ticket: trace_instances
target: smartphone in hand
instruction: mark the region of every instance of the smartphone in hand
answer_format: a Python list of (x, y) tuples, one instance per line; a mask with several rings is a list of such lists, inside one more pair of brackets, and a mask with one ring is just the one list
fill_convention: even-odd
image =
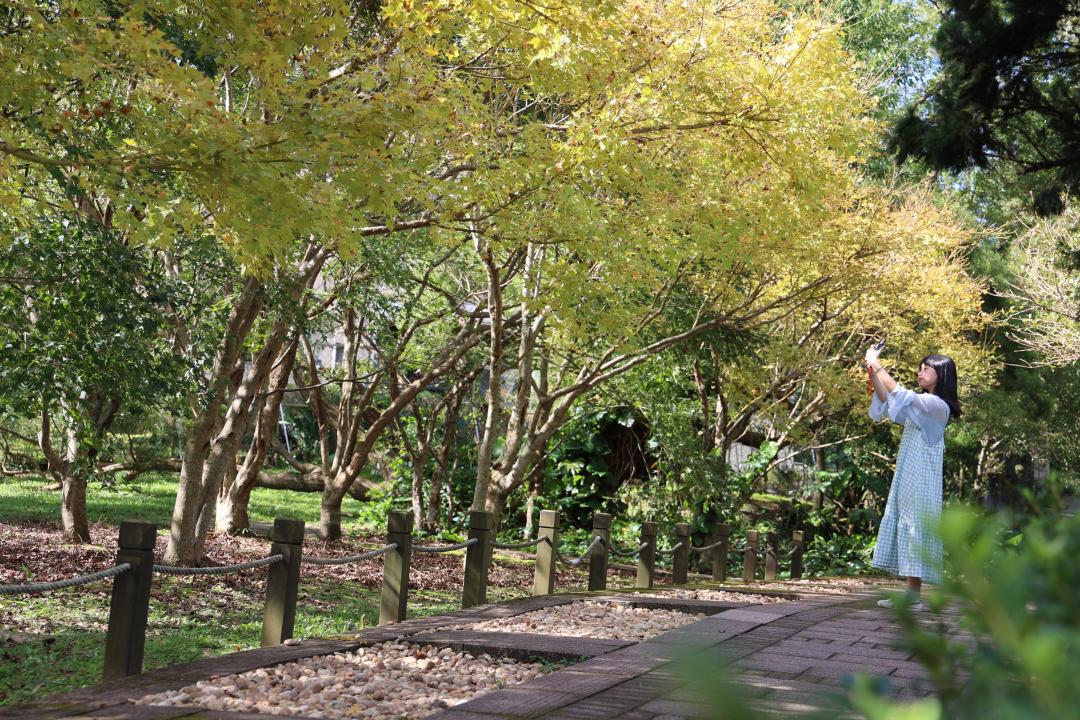
[[(867, 370), (868, 374), (867, 387), (868, 394), (873, 394), (874, 390), (873, 381), (874, 370), (868, 367)], [(885, 338), (883, 338), (872, 345), (872, 349), (880, 352), (885, 345)]]

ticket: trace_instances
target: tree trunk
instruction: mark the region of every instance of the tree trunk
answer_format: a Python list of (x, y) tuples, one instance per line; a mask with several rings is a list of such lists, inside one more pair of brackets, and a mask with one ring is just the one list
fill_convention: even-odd
[[(256, 460), (254, 456), (260, 452), (258, 447), (260, 430), (257, 422), (255, 430), (255, 437), (242, 465), (239, 469), (234, 461), (217, 494), (214, 531), (220, 534), (235, 535), (249, 528), (249, 520), (246, 508), (254, 482), (248, 482), (246, 488), (242, 486), (241, 475), (245, 473), (250, 463)], [(249, 471), (245, 478), (250, 476)]]
[(335, 473), (333, 482), (328, 482), (324, 495), (320, 515), (320, 530), (326, 540), (341, 538), (340, 517), (340, 505), (345, 495), (356, 482), (371, 456), (374, 445), (382, 434), (416, 398), (419, 394), (433, 382), (453, 368), (476, 342), (473, 332), (474, 325), (470, 322), (463, 326), (430, 368), (420, 377), (411, 382), (395, 395), (389, 405), (373, 421), (362, 435), (354, 435), (355, 439), (349, 442), (352, 448), (351, 455), (339, 463), (336, 455), (334, 464), (341, 468)]
[(130, 482), (144, 473), (153, 471), (168, 472), (179, 472), (181, 468), (181, 460), (170, 458), (158, 458), (145, 460), (141, 459), (131, 463), (112, 463), (99, 468), (99, 472), (104, 473), (118, 472), (123, 474), (123, 482)]
[(76, 543), (87, 543), (91, 541), (86, 506), (87, 479), (84, 464), (80, 462), (80, 443), (74, 424), (70, 421), (65, 429), (66, 443), (66, 450), (61, 473), (62, 494), (61, 515), (63, 533), (65, 541)]
[(229, 489), (218, 497), (216, 519), (216, 532), (231, 535), (239, 535), (250, 529), (250, 518), (248, 512), (251, 493), (255, 486), (254, 483), (248, 484), (242, 484), (236, 480)]
[(503, 492), (493, 484), (490, 491), (487, 496), (487, 500), (483, 508), (485, 510), (492, 513), (492, 533), (496, 532), (499, 528), (501, 524), (502, 515), (505, 509), (509, 494)]
[(219, 499), (223, 490), (234, 485), (237, 473), (236, 455), (234, 450), (232, 455), (228, 456), (224, 462), (224, 470), (217, 476), (204, 481), (204, 499), (196, 527), (195, 557), (201, 560), (205, 553), (205, 546), (207, 537), (218, 521), (217, 511)]
[(263, 346), (251, 362), (233, 396), (220, 431), (214, 438), (209, 456), (204, 466), (202, 510), (196, 528), (195, 557), (200, 558), (210, 528), (216, 524), (213, 517), (217, 505), (216, 501), (222, 490), (231, 486), (237, 475), (236, 456), (243, 437), (250, 424), (252, 409), (263, 401), (258, 392), (265, 387), (279, 357), (281, 348), (289, 328), (285, 320), (280, 319), (275, 322)]
[(201, 509), (202, 470), (214, 427), (200, 426), (189, 431), (185, 445), (170, 531), (170, 537), (164, 557), (165, 564), (184, 565), (194, 565), (198, 559), (195, 555), (196, 527)]
[(427, 502), (426, 512), (422, 521), (421, 526), (422, 530), (427, 533), (433, 533), (437, 531), (439, 527), (439, 511), (441, 502), (442, 488), (442, 476), (438, 473), (434, 473), (431, 482)]
[[(446, 515), (447, 523), (449, 524), (456, 510), (456, 504), (452, 486), (452, 481), (450, 475), (447, 475), (445, 482), (446, 482), (445, 490), (446, 496)], [(456, 469), (456, 460), (454, 466)]]
[(716, 437), (715, 430), (709, 430), (713, 425), (713, 421), (710, 416), (708, 387), (701, 369), (700, 361), (695, 359), (693, 363), (693, 374), (702, 414), (702, 453), (707, 455), (714, 447)]
[(485, 400), (486, 412), (483, 432), (477, 451), (477, 477), (471, 508), (478, 510), (486, 507), (492, 490), (492, 458), (494, 446), (501, 422), (501, 378), (503, 335), (502, 294), (499, 273), (492, 257), (490, 246), (483, 245), (481, 239), (477, 234), (475, 241), (487, 271), (488, 284), (489, 342), (488, 367), (488, 387)]
[[(370, 458), (374, 457), (378, 463), (380, 454), (371, 452), (378, 433), (373, 437), (366, 436), (358, 444), (352, 459), (344, 468), (336, 473), (332, 479), (325, 482), (320, 509), (320, 535), (325, 540), (337, 540), (342, 537), (341, 524), (341, 505), (345, 496), (349, 495), (360, 501), (367, 501), (369, 492), (380, 484), (360, 479), (360, 474)], [(383, 483), (391, 478), (384, 473)]]
[(423, 510), (423, 494), (426, 465), (426, 457), (424, 457), (424, 465), (414, 462), (412, 469), (413, 477), (411, 491), (411, 507), (414, 518), (414, 523), (415, 527), (422, 528), (424, 519)]
[(531, 474), (530, 491), (527, 502), (526, 509), (526, 514), (522, 538), (529, 541), (533, 536), (533, 530), (535, 506), (543, 483), (543, 466), (539, 463), (535, 465)]
[(62, 492), (61, 515), (64, 541), (79, 544), (91, 542), (86, 506), (86, 500), (87, 478), (82, 470), (64, 473), (62, 479)]
[[(549, 412), (541, 407), (546, 404), (543, 400), (538, 404), (537, 413), (530, 425), (530, 430), (527, 442), (522, 443), (515, 457), (507, 459), (508, 469), (504, 472), (501, 467), (492, 469), (492, 478), (490, 490), (488, 494), (490, 501), (487, 505), (499, 517), (505, 504), (511, 493), (531, 477), (531, 473), (545, 455), (546, 449), (553, 436), (567, 421), (569, 409), (583, 390), (568, 394), (562, 398), (558, 406)], [(497, 520), (494, 527), (498, 527)]]
[[(237, 449), (258, 389), (264, 385), (290, 326), (291, 319), (284, 315), (276, 320), (258, 356), (252, 360), (251, 368), (231, 390), (228, 382), (235, 366), (243, 373), (242, 355), (244, 342), (265, 302), (264, 288), (256, 279), (248, 277), (226, 324), (223, 340), (215, 362), (210, 391), (193, 426), (196, 453), (189, 458), (185, 456), (165, 561), (180, 564), (195, 564), (201, 559), (202, 547), (210, 527), (218, 493), (227, 468), (235, 466)], [(299, 301), (305, 291), (312, 287), (328, 254), (326, 250), (311, 242), (306, 249), (293, 278), (295, 282), (292, 299)], [(229, 403), (224, 419), (219, 417), (221, 404)]]
[(443, 423), (443, 435), (441, 443), (435, 455), (435, 466), (432, 476), (426, 515), (422, 527), (427, 532), (433, 532), (438, 529), (440, 501), (443, 483), (447, 484), (448, 496), (452, 493), (450, 485), (450, 461), (456, 439), (461, 408), (466, 392), (479, 374), (479, 370), (475, 370), (467, 376), (449, 399)]
[(342, 537), (341, 520), (341, 507), (346, 491), (351, 484), (348, 478), (341, 477), (344, 471), (330, 481), (326, 481), (320, 506), (320, 536), (327, 541), (336, 541)]
[(219, 409), (225, 400), (229, 382), (241, 353), (244, 342), (261, 307), (262, 286), (254, 278), (247, 278), (228, 320), (211, 376), (210, 389), (188, 431), (170, 530), (170, 536), (164, 557), (165, 564), (194, 565), (200, 559), (197, 555), (197, 526), (204, 502), (204, 469), (212, 441), (222, 421)]
[[(234, 535), (248, 528), (246, 507), (239, 509), (236, 505), (241, 501), (245, 506), (254, 483), (249, 483), (246, 493), (240, 488), (241, 473), (248, 473), (246, 477), (250, 477), (249, 465), (257, 461), (261, 467), (262, 458), (255, 458), (260, 454), (265, 456), (264, 442), (260, 443), (260, 429), (261, 413), (264, 408), (264, 401), (260, 399), (255, 402), (259, 408), (256, 417), (253, 440), (245, 457), (243, 465), (238, 468), (235, 453), (232, 461), (227, 467), (225, 475), (216, 495), (215, 523), (214, 531), (220, 534)], [(242, 518), (243, 524), (236, 526), (233, 521)]]
[[(311, 409), (317, 424), (320, 450), (320, 466), (327, 469), (331, 463), (329, 438), (331, 430), (330, 416), (321, 387), (299, 392)], [(308, 374), (307, 385), (319, 386), (321, 381), (318, 372), (315, 354), (308, 337), (304, 335), (300, 340), (303, 348), (302, 361), (306, 361)], [(355, 374), (355, 359), (347, 352), (345, 360), (350, 363), (351, 373)], [(301, 350), (298, 346), (289, 362), (290, 366), (295, 363), (295, 352)], [(303, 371), (303, 364), (297, 374), (301, 375)], [(342, 420), (347, 422), (347, 417)]]
[[(38, 442), (45, 457), (48, 471), (60, 483), (61, 495), (61, 505), (60, 512), (63, 537), (66, 542), (79, 544), (91, 542), (86, 506), (87, 470), (96, 459), (97, 442), (80, 443), (79, 433), (72, 416), (72, 407), (61, 403), (68, 412), (68, 422), (64, 429), (65, 447), (62, 457), (53, 447), (51, 442), (52, 422), (46, 403), (42, 404), (41, 426)], [(93, 412), (87, 413), (85, 405), (76, 411), (87, 423), (96, 440), (110, 426), (117, 407), (117, 403), (104, 404), (90, 401), (95, 407)], [(97, 396), (91, 400), (101, 400)]]
[[(819, 448), (814, 450), (815, 464), (816, 471), (821, 472), (826, 471), (825, 455), (823, 449)], [(821, 512), (823, 505), (823, 493), (820, 489), (813, 492), (813, 508), (815, 512)]]
[[(252, 491), (259, 479), (275, 434), (279, 430), (278, 416), (285, 389), (291, 376), (299, 341), (294, 338), (279, 357), (270, 373), (266, 394), (256, 401), (257, 410), (252, 442), (242, 465), (237, 472), (234, 481), (224, 488), (219, 496), (217, 520), (217, 531), (234, 535), (250, 528), (248, 505)], [(319, 490), (322, 483), (319, 479)]]

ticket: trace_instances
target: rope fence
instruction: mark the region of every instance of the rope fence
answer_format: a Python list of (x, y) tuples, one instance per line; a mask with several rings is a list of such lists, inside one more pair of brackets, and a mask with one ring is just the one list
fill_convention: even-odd
[(420, 553), (444, 553), (458, 550), (465, 549), (479, 542), (479, 538), (471, 538), (463, 542), (457, 544), (446, 546), (413, 546), (412, 551)]
[(712, 544), (700, 547), (696, 547), (692, 546), (689, 549), (690, 552), (704, 552), (727, 544), (727, 539), (723, 539)]
[(680, 542), (668, 549), (663, 551), (657, 551), (654, 553), (658, 556), (667, 556), (674, 555), (677, 551), (683, 547), (683, 543)]
[[(104, 681), (141, 673), (153, 575), (194, 576), (223, 576), (267, 566), (261, 640), (263, 646), (277, 645), (292, 637), (296, 618), (302, 564), (321, 566), (340, 566), (383, 557), (383, 582), (379, 624), (403, 622), (407, 612), (410, 567), (413, 553), (434, 554), (465, 550), (462, 608), (485, 604), (492, 549), (516, 550), (535, 547), (533, 595), (554, 594), (557, 564), (579, 567), (588, 560), (588, 590), (606, 590), (609, 557), (637, 557), (637, 588), (653, 588), (656, 557), (673, 556), (671, 575), (673, 586), (687, 583), (690, 554), (720, 549), (711, 556), (713, 581), (725, 581), (730, 554), (743, 555), (743, 580), (755, 580), (759, 548), (759, 533), (750, 529), (741, 543), (730, 543), (730, 527), (720, 522), (714, 526), (710, 545), (692, 546), (690, 525), (678, 522), (674, 529), (674, 544), (666, 550), (657, 550), (657, 523), (643, 521), (638, 546), (620, 550), (610, 539), (612, 515), (595, 512), (591, 540), (579, 557), (566, 559), (559, 550), (559, 513), (543, 509), (537, 539), (513, 543), (496, 542), (492, 513), (471, 510), (467, 541), (443, 546), (414, 545), (412, 512), (390, 511), (384, 546), (344, 557), (313, 557), (302, 554), (306, 526), (302, 520), (275, 519), (268, 556), (256, 560), (217, 567), (187, 567), (154, 564), (156, 524), (126, 521), (120, 525), (116, 565), (97, 572), (51, 582), (0, 585), (0, 595), (44, 593), (110, 579), (113, 583), (103, 676)], [(776, 532), (766, 533), (764, 578), (776, 578), (779, 561), (779, 538)], [(791, 578), (802, 577), (803, 534), (797, 531), (792, 537)]]
[(642, 543), (639, 547), (627, 550), (620, 550), (613, 545), (609, 546), (609, 550), (613, 555), (621, 557), (628, 557), (637, 555), (650, 545), (647, 543)]
[(130, 570), (132, 566), (128, 563), (123, 563), (98, 572), (51, 582), (0, 585), (0, 595), (21, 594), (38, 594), (72, 587), (81, 586), (112, 578)]
[(355, 555), (337, 558), (319, 558), (307, 556), (302, 556), (301, 562), (318, 566), (333, 566), (350, 564), (359, 562), (383, 555), (389, 551), (398, 548), (397, 543), (391, 543), (380, 548)]
[(511, 550), (522, 549), (535, 546), (542, 542), (546, 542), (550, 544), (550, 538), (544, 537), (539, 537), (534, 540), (516, 543), (505, 543), (493, 542), (492, 544), (494, 548), (498, 549)]
[(190, 567), (153, 564), (154, 573), (179, 576), (192, 576), (196, 575), (215, 576), (231, 574), (282, 562), (285, 558), (281, 553), (269, 557), (247, 562), (223, 566), (207, 567)]
[(606, 543), (603, 537), (597, 535), (593, 537), (592, 541), (578, 558), (569, 560), (565, 559), (559, 554), (559, 560), (565, 564), (575, 567), (578, 566), (588, 557), (589, 557), (593, 549), (599, 544)]

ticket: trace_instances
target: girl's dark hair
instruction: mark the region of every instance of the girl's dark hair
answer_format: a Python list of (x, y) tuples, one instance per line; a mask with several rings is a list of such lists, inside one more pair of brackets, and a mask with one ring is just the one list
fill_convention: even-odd
[(956, 367), (954, 361), (947, 356), (938, 354), (930, 354), (923, 359), (921, 364), (925, 364), (934, 369), (937, 374), (937, 381), (934, 388), (933, 393), (947, 403), (950, 409), (950, 420), (960, 417), (962, 413), (958, 397), (958, 380)]

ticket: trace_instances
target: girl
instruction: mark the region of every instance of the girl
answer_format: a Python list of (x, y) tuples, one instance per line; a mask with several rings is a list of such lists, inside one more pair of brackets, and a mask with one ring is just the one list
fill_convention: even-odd
[[(901, 386), (884, 370), (879, 361), (880, 348), (873, 347), (866, 352), (865, 361), (875, 390), (868, 415), (876, 422), (886, 417), (904, 427), (893, 480), (878, 535), (872, 565), (906, 577), (906, 588), (913, 598), (912, 610), (921, 610), (925, 608), (919, 598), (923, 581), (941, 583), (943, 559), (942, 545), (936, 529), (941, 514), (944, 437), (945, 428), (950, 419), (962, 415), (957, 395), (957, 372), (953, 360), (944, 355), (930, 354), (920, 364), (916, 383), (924, 391), (918, 394)], [(892, 600), (886, 599), (878, 602), (881, 607), (892, 607)]]

